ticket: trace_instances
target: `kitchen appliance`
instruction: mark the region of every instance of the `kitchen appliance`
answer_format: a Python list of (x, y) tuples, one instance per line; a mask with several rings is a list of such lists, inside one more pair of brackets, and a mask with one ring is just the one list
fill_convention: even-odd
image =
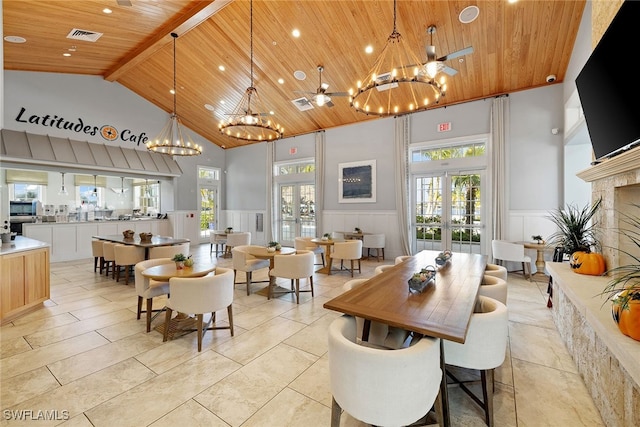
[(22, 235), (22, 224), (26, 222), (33, 222), (38, 212), (38, 208), (41, 206), (38, 201), (10, 201), (10, 216), (9, 220), (10, 224), (10, 231)]

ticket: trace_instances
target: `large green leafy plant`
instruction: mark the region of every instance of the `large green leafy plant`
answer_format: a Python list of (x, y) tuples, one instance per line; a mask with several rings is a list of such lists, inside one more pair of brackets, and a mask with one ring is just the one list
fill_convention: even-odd
[(570, 255), (576, 251), (591, 252), (591, 248), (600, 245), (596, 235), (596, 228), (597, 224), (592, 220), (601, 205), (602, 199), (598, 199), (595, 203), (580, 208), (572, 204), (567, 204), (566, 209), (559, 209), (550, 212), (548, 218), (558, 227), (558, 231), (554, 233), (548, 238), (549, 244), (563, 247), (563, 252)]
[[(630, 300), (640, 300), (640, 217), (623, 213), (619, 213), (619, 226), (617, 232), (624, 238), (628, 239), (631, 243), (629, 251), (617, 247), (618, 251), (628, 256), (630, 263), (610, 269), (606, 273), (612, 276), (612, 279), (604, 289), (603, 294), (608, 296), (608, 298), (620, 304), (625, 310)], [(640, 209), (640, 204), (632, 204), (633, 207)]]

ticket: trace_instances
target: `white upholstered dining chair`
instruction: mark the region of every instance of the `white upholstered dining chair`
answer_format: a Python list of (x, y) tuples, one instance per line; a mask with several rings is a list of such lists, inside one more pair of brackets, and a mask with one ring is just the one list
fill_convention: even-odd
[(233, 232), (228, 234), (227, 233), (226, 241), (226, 245), (225, 254), (232, 254), (232, 248), (239, 246), (251, 245), (251, 232)]
[(424, 417), (435, 403), (436, 415), (441, 421), (442, 409), (440, 395), (440, 383), (443, 375), (440, 365), (440, 339), (425, 337), (417, 339), (409, 346), (394, 350), (369, 347), (356, 343), (356, 322), (353, 317), (345, 315), (334, 320), (329, 327), (328, 347), (330, 386), (332, 396), (331, 427), (340, 426), (341, 410), (362, 422), (377, 426), (407, 426)]
[[(443, 340), (444, 350), (444, 358), (447, 365), (447, 375), (453, 379), (473, 400), (481, 406), (485, 414), (485, 421), (488, 427), (494, 426), (493, 405), (494, 381), (494, 369), (502, 365), (505, 359), (508, 334), (508, 316), (507, 307), (497, 300), (480, 295), (477, 300), (475, 308), (470, 320), (466, 338), (464, 344), (447, 340)], [(466, 386), (464, 381), (460, 381), (450, 370), (449, 366), (480, 371), (482, 393), (484, 397), (484, 401), (479, 398)]]
[(181, 244), (175, 245), (161, 246), (149, 248), (149, 259), (162, 258), (173, 258), (174, 255), (181, 253), (188, 257), (190, 250), (190, 242), (186, 242)]
[(238, 271), (244, 272), (246, 276), (246, 281), (241, 283), (246, 283), (246, 287), (247, 295), (250, 295), (250, 288), (251, 288), (253, 272), (262, 269), (271, 267), (268, 259), (259, 259), (253, 256), (249, 253), (247, 251), (250, 245), (239, 245), (241, 246), (236, 246), (231, 249), (232, 255), (232, 260), (234, 283), (236, 283), (236, 277)]
[(321, 255), (321, 264), (315, 264), (318, 265), (325, 265), (324, 249), (321, 247), (310, 241), (314, 238), (312, 237), (296, 237), (294, 241), (294, 247), (296, 251), (303, 250), (312, 251), (316, 255)]
[[(196, 316), (196, 327), (199, 353), (202, 349), (202, 342), (204, 334), (209, 330), (222, 329), (229, 329), (232, 337), (234, 335), (233, 316), (232, 307), (234, 292), (233, 270), (218, 267), (215, 271), (203, 277), (191, 278), (172, 277), (169, 281), (169, 292), (170, 296), (167, 301), (163, 342), (167, 341), (171, 320), (172, 312), (176, 311), (181, 313), (192, 314)], [(224, 326), (216, 326), (216, 311), (227, 309), (228, 325)], [(204, 313), (212, 314), (205, 324)]]
[[(300, 292), (310, 292), (312, 297), (314, 296), (313, 280), (314, 268), (314, 260), (315, 256), (313, 252), (304, 250), (299, 250), (295, 254), (285, 255), (274, 255), (274, 266), (269, 273), (273, 278), (285, 278), (291, 280), (291, 288), (295, 293), (296, 299), (296, 303), (299, 304), (299, 296)], [(300, 279), (306, 279), (309, 285), (309, 289), (300, 290)], [(268, 296), (269, 300), (272, 296), (273, 290), (270, 285)]]
[(349, 270), (353, 278), (355, 261), (357, 261), (358, 267), (358, 272), (361, 273), (362, 244), (361, 240), (355, 239), (342, 242), (336, 242), (333, 246), (333, 252), (331, 257), (333, 261), (340, 260), (340, 270), (344, 270), (344, 260), (350, 261), (350, 268)]
[[(135, 278), (135, 289), (138, 297), (137, 306), (137, 319), (140, 320), (142, 312), (146, 314), (146, 332), (150, 332), (151, 324), (156, 315), (164, 310), (162, 309), (153, 309), (153, 299), (163, 295), (168, 295), (169, 291), (169, 282), (161, 282), (150, 279), (142, 275), (142, 272), (147, 269), (158, 265), (175, 263), (169, 258), (157, 258), (138, 262), (135, 266), (134, 270)], [(146, 303), (145, 310), (142, 310), (143, 301)]]
[(504, 261), (518, 262), (522, 264), (523, 275), (528, 276), (529, 280), (531, 280), (531, 258), (525, 254), (525, 250), (524, 245), (501, 240), (492, 240), (492, 254), (494, 259)]

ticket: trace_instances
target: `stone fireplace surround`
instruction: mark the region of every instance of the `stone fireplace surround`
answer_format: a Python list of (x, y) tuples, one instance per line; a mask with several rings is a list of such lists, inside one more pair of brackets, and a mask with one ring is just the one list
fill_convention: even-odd
[[(613, 427), (640, 426), (640, 342), (624, 335), (619, 331), (611, 315), (611, 304), (600, 294), (611, 278), (575, 274), (566, 263), (547, 263), (547, 268), (553, 279), (553, 319), (606, 425)], [(640, 146), (629, 151), (578, 173), (578, 177), (592, 184), (592, 201), (602, 197), (602, 205), (596, 219), (607, 269), (631, 262), (617, 248), (628, 248), (629, 252), (637, 253), (639, 249), (628, 246), (627, 240), (617, 233), (619, 212), (625, 212), (636, 217), (640, 216), (640, 209), (631, 207), (631, 203), (640, 204)]]

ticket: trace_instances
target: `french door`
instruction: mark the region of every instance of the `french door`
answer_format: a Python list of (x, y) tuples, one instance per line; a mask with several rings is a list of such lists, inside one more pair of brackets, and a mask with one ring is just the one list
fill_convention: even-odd
[(316, 237), (315, 187), (315, 184), (299, 183), (287, 183), (278, 185), (279, 204), (278, 227), (278, 242), (285, 246), (293, 246), (295, 237), (301, 236), (306, 237)]
[(414, 253), (424, 249), (441, 251), (447, 249), (457, 252), (472, 253), (482, 253), (482, 232), (484, 228), (482, 193), (483, 173), (476, 171), (462, 172), (414, 176), (413, 227), (413, 249)]
[(209, 236), (218, 227), (218, 187), (209, 185), (200, 185), (200, 243), (209, 242)]

